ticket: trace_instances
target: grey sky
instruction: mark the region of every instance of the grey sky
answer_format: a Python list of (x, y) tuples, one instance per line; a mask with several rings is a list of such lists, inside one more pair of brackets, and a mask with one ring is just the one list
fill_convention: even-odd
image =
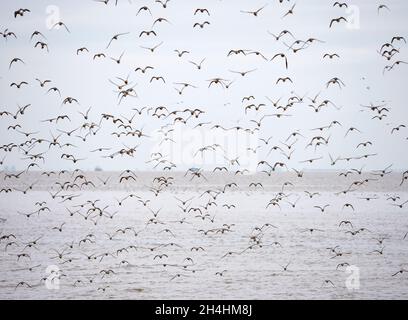
[[(273, 136), (272, 145), (282, 142), (297, 129), (307, 138), (298, 138), (292, 160), (288, 160), (278, 152), (266, 157), (269, 147), (262, 147), (256, 159), (266, 159), (270, 162), (283, 161), (290, 167), (317, 169), (331, 168), (328, 155), (350, 157), (370, 153), (378, 153), (377, 157), (351, 162), (340, 161), (335, 168), (359, 167), (365, 164), (367, 169), (382, 169), (393, 163), (395, 169), (406, 169), (408, 158), (408, 131), (391, 134), (391, 128), (406, 123), (408, 113), (404, 89), (408, 73), (408, 66), (401, 65), (383, 75), (383, 68), (388, 62), (376, 52), (382, 44), (390, 41), (393, 36), (406, 36), (408, 27), (406, 21), (408, 6), (406, 1), (384, 1), (392, 11), (377, 12), (377, 3), (369, 0), (348, 2), (359, 10), (360, 29), (349, 29), (343, 22), (329, 29), (330, 20), (341, 16), (350, 17), (344, 9), (331, 7), (334, 1), (296, 0), (295, 15), (281, 18), (295, 2), (226, 0), (202, 1), (170, 0), (167, 10), (153, 1), (134, 1), (120, 0), (117, 7), (92, 1), (41, 1), (8, 1), (1, 6), (0, 27), (15, 32), (19, 38), (0, 39), (0, 110), (16, 111), (19, 105), (33, 104), (26, 114), (15, 121), (8, 117), (0, 117), (1, 129), (0, 145), (25, 141), (25, 137), (6, 127), (18, 123), (22, 125), (22, 131), (40, 131), (36, 138), (49, 139), (58, 133), (57, 129), (71, 130), (81, 125), (84, 121), (77, 111), (85, 111), (92, 106), (90, 121), (99, 123), (101, 112), (132, 117), (132, 108), (166, 106), (171, 111), (189, 108), (201, 108), (207, 113), (187, 123), (190, 128), (200, 122), (212, 121), (212, 125), (254, 127), (251, 119), (259, 120), (265, 114), (277, 113), (265, 96), (274, 100), (290, 98), (292, 91), (301, 96), (313, 97), (321, 91), (321, 99), (329, 99), (342, 109), (327, 107), (317, 114), (308, 106), (309, 100), (287, 111), (292, 117), (280, 119), (272, 118), (265, 120), (257, 134), (259, 138)], [(129, 168), (151, 169), (153, 164), (146, 164), (152, 150), (178, 150), (168, 142), (162, 144), (162, 149), (154, 148), (155, 138), (114, 138), (110, 132), (119, 130), (105, 121), (99, 133), (84, 143), (77, 138), (62, 137), (61, 142), (70, 142), (79, 148), (62, 149), (54, 148), (46, 153), (46, 163), (38, 162), (42, 169), (78, 168), (93, 169), (98, 165), (106, 170)], [(277, 34), (284, 29), (290, 30), (296, 38), (304, 40), (314, 37), (323, 41), (295, 54), (288, 50), (281, 41), (277, 42), (267, 31)], [(129, 73), (139, 98), (127, 98), (119, 105), (115, 88), (107, 81), (116, 77), (126, 78)], [(155, 130), (168, 123), (173, 123), (173, 118), (159, 119), (144, 115), (136, 117), (134, 127), (153, 137)], [(326, 138), (330, 135), (330, 144), (317, 149), (305, 147), (311, 138), (321, 133), (309, 129), (327, 125), (335, 119), (344, 124), (323, 134)], [(255, 55), (226, 57), (229, 50), (238, 48), (260, 51), (270, 59), (274, 54), (282, 52), (288, 55), (289, 71), (280, 59), (268, 63)], [(134, 158), (117, 157), (113, 160), (100, 158), (110, 152), (97, 154), (88, 152), (99, 147), (108, 147), (115, 151), (123, 148), (123, 144), (130, 146), (140, 145)], [(385, 100), (391, 111), (385, 120), (372, 120), (373, 113), (361, 110), (360, 104), (379, 103)], [(57, 6), (63, 21), (72, 33), (63, 30), (47, 30), (47, 24), (54, 18), (46, 9)], [(15, 148), (11, 154), (0, 151), (1, 158), (6, 155), (5, 166), (23, 168), (29, 163)], [(266, 103), (267, 109), (245, 113), (242, 97), (254, 94), (256, 104)], [(29, 41), (33, 30), (44, 32), (50, 53), (34, 47), (35, 41)], [(52, 79), (52, 85), (61, 89), (62, 99), (55, 94), (45, 94), (46, 89), (40, 88), (34, 79)], [(224, 90), (218, 86), (208, 87), (207, 80), (216, 77), (235, 80), (230, 89)], [(153, 28), (158, 36), (139, 37), (141, 30), (151, 30), (152, 22), (159, 17), (164, 17), (171, 22), (158, 24)], [(49, 125), (41, 120), (68, 113), (73, 121)], [(123, 62), (119, 66), (110, 59), (92, 60), (94, 54), (103, 52), (109, 57), (118, 57), (124, 51)], [(175, 90), (172, 82), (187, 82), (199, 87), (186, 89), (181, 97)], [(65, 152), (87, 160), (75, 165), (59, 158)], [(347, 85), (343, 89), (333, 86), (326, 89), (326, 81), (337, 76)], [(406, 60), (406, 43), (398, 42), (396, 46), (401, 52), (391, 61)], [(136, 66), (154, 65), (155, 69), (144, 75), (134, 72)], [(268, 3), (257, 19), (239, 10), (255, 10)], [(20, 8), (30, 8), (31, 13), (15, 19), (12, 12)], [(113, 34), (131, 32), (112, 44), (109, 49), (105, 49)], [(375, 144), (371, 148), (356, 150), (356, 144), (370, 140)], [(153, 54), (139, 46), (154, 46), (163, 40), (163, 45)], [(322, 60), (323, 54), (337, 52), (341, 57), (337, 60)], [(27, 81), (30, 85), (20, 89), (10, 88), (11, 82)], [(60, 105), (66, 96), (77, 98), (80, 104)], [(311, 165), (298, 163), (303, 160), (322, 156), (325, 158)], [(277, 78), (291, 76), (293, 84), (275, 84)], [(192, 28), (193, 23), (208, 20), (211, 24), (203, 29)], [(9, 63), (13, 57), (22, 58), (26, 64), (15, 64), (9, 71)], [(187, 61), (200, 61), (204, 58), (203, 70), (199, 71)], [(200, 14), (194, 16), (194, 9), (206, 7), (212, 16)], [(244, 78), (228, 70), (243, 71), (257, 69)], [(362, 133), (355, 133), (343, 138), (348, 127), (357, 127)], [(150, 7), (153, 17), (146, 12), (135, 15), (143, 4)], [(198, 156), (197, 163), (177, 163), (179, 169), (201, 164)], [(150, 81), (151, 76), (164, 76), (166, 84)], [(84, 45), (91, 51), (77, 56), (76, 50)], [(189, 54), (179, 58), (174, 49), (189, 50)], [(33, 153), (48, 151), (45, 144), (34, 148)], [(290, 36), (282, 40), (291, 44)], [(209, 169), (216, 165), (209, 160)]]

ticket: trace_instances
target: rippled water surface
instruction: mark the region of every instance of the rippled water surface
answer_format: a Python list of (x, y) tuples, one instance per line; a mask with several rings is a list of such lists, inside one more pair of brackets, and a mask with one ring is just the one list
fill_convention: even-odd
[[(87, 178), (97, 186), (61, 191), (53, 200), (52, 196), (58, 189), (55, 181), (73, 181), (72, 175), (46, 179), (33, 173), (30, 180), (19, 182), (3, 182), (2, 188), (9, 186), (19, 189), (35, 181), (37, 186), (26, 194), (16, 191), (0, 195), (0, 299), (24, 298), (67, 299), (228, 299), (331, 299), (382, 298), (391, 299), (408, 297), (408, 273), (393, 274), (408, 267), (408, 237), (403, 239), (408, 230), (407, 205), (400, 208), (394, 205), (408, 200), (406, 186), (400, 187), (400, 176), (396, 174), (344, 194), (335, 193), (347, 189), (351, 183), (365, 177), (340, 178), (335, 174), (307, 174), (302, 178), (284, 174), (268, 177), (261, 175), (238, 177), (231, 175), (212, 177), (209, 182), (187, 180), (181, 175), (156, 195), (148, 188), (158, 185), (152, 180), (160, 174), (143, 174), (136, 183), (119, 184), (117, 175), (106, 173), (88, 173)], [(359, 288), (346, 286), (349, 275), (359, 278)], [(41, 206), (50, 208), (28, 217), (24, 215), (37, 211), (41, 201), (47, 202)], [(108, 190), (100, 181), (109, 176), (113, 179)], [(282, 191), (278, 205), (266, 207)], [(250, 182), (262, 182), (263, 187), (249, 187)], [(314, 206), (331, 205), (323, 212)], [(311, 199), (305, 190), (319, 193)], [(228, 182), (236, 182), (237, 186), (224, 188)], [(353, 225), (340, 225), (340, 221), (350, 221)], [(177, 199), (186, 200), (191, 198), (185, 206)], [(353, 204), (354, 209), (343, 206), (347, 203)], [(395, 202), (389, 196), (399, 196)], [(357, 235), (350, 232), (362, 229)], [(97, 201), (94, 206), (86, 201)], [(36, 240), (36, 245), (26, 246)], [(216, 191), (208, 194), (205, 189)]]

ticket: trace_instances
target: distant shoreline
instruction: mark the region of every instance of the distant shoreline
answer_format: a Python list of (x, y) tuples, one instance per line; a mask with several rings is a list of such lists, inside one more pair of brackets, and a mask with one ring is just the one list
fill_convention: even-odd
[[(158, 174), (162, 173), (171, 174), (185, 174), (188, 169), (184, 170), (173, 170), (169, 171), (157, 170), (145, 170), (129, 169), (125, 168), (122, 170), (83, 170), (79, 169), (71, 170), (31, 170), (26, 174), (41, 174), (44, 172), (54, 172), (58, 173), (64, 171), (68, 173), (72, 173), (78, 171), (88, 174), (92, 173), (96, 174), (100, 173), (119, 174), (126, 170), (130, 170), (136, 173), (149, 174)], [(304, 173), (329, 174), (339, 174), (348, 170), (346, 169), (305, 169), (303, 170), (298, 170)], [(215, 172), (207, 170), (201, 171), (205, 174), (228, 174), (233, 175), (236, 173), (232, 170), (227, 172)], [(25, 171), (25, 168), (20, 170), (0, 170), (0, 175), (6, 173), (19, 173)], [(297, 174), (292, 170), (286, 171), (282, 171), (276, 170), (271, 174)], [(408, 169), (397, 169), (393, 170), (391, 174), (402, 174)], [(374, 169), (362, 172), (365, 174), (369, 174), (376, 171), (380, 171), (383, 169)], [(262, 174), (261, 170), (254, 173), (247, 173), (243, 175), (247, 175)]]
[[(284, 187), (284, 191), (302, 191), (307, 190), (336, 192), (340, 193), (345, 190), (359, 192), (408, 192), (408, 181), (401, 185), (402, 173), (394, 172), (381, 177), (370, 172), (356, 173), (350, 174), (346, 177), (340, 175), (340, 171), (325, 172), (321, 171), (305, 171), (301, 178), (294, 172), (273, 172), (269, 177), (267, 174), (258, 172), (254, 174), (237, 174), (230, 172), (202, 172), (203, 177), (199, 178), (179, 171), (156, 171), (135, 171), (131, 173), (111, 171), (84, 172), (80, 171), (76, 172), (68, 171), (62, 174), (56, 173), (49, 177), (37, 170), (22, 174), (19, 179), (13, 178), (4, 179), (5, 175), (10, 173), (0, 172), (0, 188), (10, 188), (23, 189), (32, 184), (34, 185), (32, 191), (42, 191), (56, 190), (58, 183), (68, 182), (73, 183), (76, 177), (83, 175), (87, 181), (91, 181), (95, 186), (83, 186), (79, 188), (69, 189), (73, 192), (83, 191), (134, 190), (149, 190), (149, 188), (158, 186), (157, 177), (170, 178), (170, 183), (165, 189), (180, 189), (205, 190), (215, 188), (221, 188), (225, 185), (233, 182), (237, 184), (240, 191), (281, 191), (285, 183), (289, 183)], [(119, 178), (130, 175), (135, 175), (135, 180), (122, 180)], [(367, 180), (369, 181), (355, 187), (350, 187), (355, 182)], [(76, 184), (81, 185), (84, 180), (78, 179)], [(263, 186), (253, 186), (252, 183), (261, 183)], [(108, 183), (102, 184), (108, 179)]]

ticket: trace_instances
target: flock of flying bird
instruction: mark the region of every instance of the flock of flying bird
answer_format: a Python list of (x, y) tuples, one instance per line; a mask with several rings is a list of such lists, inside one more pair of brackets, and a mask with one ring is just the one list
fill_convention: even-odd
[[(360, 128), (335, 120), (306, 132), (295, 130), (286, 137), (261, 137), (257, 146), (247, 148), (246, 152), (259, 155), (262, 150), (265, 156), (257, 163), (258, 176), (264, 181), (251, 181), (245, 186), (234, 180), (250, 172), (240, 165), (240, 156), (230, 157), (220, 144), (203, 145), (195, 151), (194, 157), (203, 157), (207, 154), (223, 154), (225, 165), (215, 165), (210, 171), (199, 168), (190, 168), (181, 177), (185, 183), (195, 182), (203, 187), (192, 197), (175, 193), (177, 164), (160, 149), (152, 153), (145, 161), (157, 173), (145, 188), (145, 193), (129, 192), (109, 203), (106, 199), (94, 199), (89, 191), (108, 189), (118, 185), (127, 190), (140, 185), (139, 172), (127, 169), (117, 174), (91, 174), (75, 167), (87, 159), (84, 150), (103, 161), (126, 157), (138, 157), (138, 147), (149, 142), (151, 135), (139, 122), (141, 117), (159, 126), (160, 146), (175, 143), (172, 136), (176, 126), (211, 130), (219, 133), (234, 132), (260, 135), (271, 120), (278, 121), (294, 116), (299, 108), (309, 109), (315, 117), (324, 110), (332, 108), (331, 113), (341, 112), (341, 107), (326, 95), (328, 88), (344, 89), (347, 84), (339, 76), (327, 80), (322, 91), (314, 95), (298, 95), (292, 90), (288, 97), (272, 98), (241, 94), (241, 111), (248, 121), (248, 125), (229, 126), (208, 117), (209, 108), (188, 106), (176, 109), (169, 105), (129, 107), (128, 101), (139, 97), (134, 77), (146, 77), (147, 85), (159, 84), (174, 89), (176, 96), (185, 96), (189, 90), (234, 90), (233, 84), (256, 74), (259, 68), (226, 70), (226, 74), (237, 76), (232, 81), (221, 75), (207, 79), (200, 85), (189, 80), (174, 82), (169, 81), (170, 75), (161, 74), (154, 65), (140, 64), (129, 69), (129, 74), (106, 79), (115, 91), (118, 106), (112, 106), (112, 113), (98, 113), (97, 107), (82, 107), (81, 97), (63, 96), (64, 91), (52, 78), (11, 81), (8, 90), (16, 90), (22, 98), (26, 87), (32, 87), (54, 97), (64, 112), (42, 119), (39, 125), (49, 127), (49, 134), (28, 128), (20, 121), (35, 113), (35, 102), (18, 107), (8, 106), (0, 110), (1, 129), (14, 134), (14, 141), (3, 142), (0, 147), (2, 167), (13, 164), (7, 161), (11, 154), (18, 154), (26, 167), (19, 172), (3, 171), (0, 195), (3, 199), (17, 194), (21, 203), (28, 200), (33, 192), (43, 187), (39, 181), (51, 181), (45, 197), (36, 201), (28, 210), (16, 210), (15, 214), (29, 221), (53, 216), (54, 226), (40, 237), (14, 233), (7, 225), (8, 219), (0, 218), (0, 243), (4, 250), (0, 255), (12, 257), (17, 265), (15, 290), (33, 289), (48, 279), (43, 277), (35, 283), (17, 277), (20, 271), (32, 273), (47, 266), (33, 263), (45, 238), (67, 233), (76, 218), (92, 230), (112, 226), (109, 232), (92, 232), (47, 251), (48, 259), (62, 269), (52, 274), (52, 281), (69, 278), (73, 287), (97, 284), (97, 292), (106, 292), (111, 287), (103, 280), (121, 277), (121, 268), (129, 267), (132, 255), (141, 252), (146, 254), (149, 267), (169, 269), (169, 281), (181, 281), (194, 273), (199, 274), (205, 267), (198, 262), (200, 253), (211, 251), (200, 239), (208, 237), (218, 239), (237, 232), (232, 216), (239, 203), (225, 203), (225, 197), (241, 190), (262, 191), (276, 172), (290, 171), (294, 177), (283, 183), (280, 189), (264, 206), (266, 210), (281, 210), (294, 209), (302, 202), (319, 199), (321, 194), (310, 189), (298, 194), (290, 191), (307, 173), (290, 164), (295, 158), (302, 167), (326, 160), (324, 150), (332, 142), (332, 133), (343, 130), (344, 138), (351, 136), (355, 139), (355, 154), (344, 156), (328, 155), (331, 165), (346, 164), (352, 168), (338, 173), (349, 185), (343, 190), (338, 190), (337, 195), (350, 197), (338, 210), (358, 212), (354, 200), (370, 202), (385, 201), (397, 209), (405, 209), (408, 203), (400, 194), (390, 194), (384, 199), (378, 195), (355, 197), (367, 185), (378, 184), (389, 175), (395, 174), (391, 163), (380, 170), (366, 171), (361, 163), (378, 155), (374, 140), (363, 140)], [(280, 65), (286, 71), (291, 69), (291, 58), (316, 45), (324, 45), (329, 39), (297, 38), (294, 31), (284, 30), (277, 32), (265, 31), (272, 40), (284, 46), (286, 50), (269, 54), (253, 49), (232, 48), (224, 54), (229, 60), (235, 56), (250, 57)], [(219, 257), (219, 269), (213, 277), (225, 277), (228, 273), (228, 260), (251, 252), (284, 247), (282, 241), (274, 240), (273, 233), (280, 228), (271, 221), (265, 221), (243, 236), (248, 244), (239, 250), (229, 250)], [(156, 16), (157, 6), (165, 11), (178, 0), (157, 0), (135, 9), (136, 19), (141, 15), (150, 16), (152, 23), (135, 35), (141, 40), (160, 38), (160, 29), (177, 22), (167, 15)], [(31, 30), (26, 34), (17, 34), (8, 26), (0, 34), (4, 38), (3, 47), (13, 46), (13, 41), (30, 41), (31, 46), (47, 55), (53, 55), (52, 43), (48, 42), (46, 31)], [(93, 52), (85, 46), (79, 46), (71, 55), (90, 55), (90, 64), (103, 59), (122, 66), (129, 48), (117, 56), (110, 56), (109, 49), (127, 37), (131, 37), (134, 32), (122, 32), (108, 38), (101, 51)], [(384, 75), (407, 63), (398, 58), (406, 42), (403, 36), (395, 35), (376, 52), (385, 59)], [(190, 64), (197, 74), (205, 73), (208, 58), (192, 59), (190, 50), (174, 48), (163, 39), (152, 46), (138, 45), (146, 55), (151, 55), (167, 46), (184, 63)], [(291, 1), (277, 0), (259, 8), (240, 10), (235, 14), (257, 18), (276, 3), (276, 10), (282, 10), (281, 20), (296, 17), (299, 7)], [(213, 11), (201, 6), (190, 13), (195, 20), (191, 28), (196, 32), (204, 32), (213, 25)], [(118, 227), (115, 222), (126, 207), (148, 213), (140, 219), (145, 227), (138, 228), (130, 224)], [(392, 108), (385, 102), (360, 106), (370, 119), (380, 121), (392, 115)], [(91, 263), (96, 273), (89, 277), (73, 276), (64, 272), (65, 265)], [(363, 227), (356, 227), (352, 220), (339, 221), (338, 228), (354, 239), (371, 231)], [(154, 202), (168, 192), (177, 194), (163, 201), (177, 213), (173, 220), (166, 220)], [(14, 69), (26, 67), (27, 53), (21, 52), (7, 62), (9, 76), (1, 78), (3, 82), (13, 75)], [(47, 155), (58, 153), (61, 168), (67, 163), (75, 170), (46, 171)], [(195, 233), (196, 245), (183, 246), (183, 238), (178, 236), (174, 226), (183, 227)], [(336, 246), (329, 249), (329, 258), (338, 261), (334, 269), (340, 269), (349, 265), (348, 261), (338, 260), (348, 254)], [(377, 244), (369, 254), (383, 255), (388, 236), (372, 234), (373, 242)], [(34, 13), (30, 8), (21, 8), (9, 13), (18, 24)], [(73, 33), (68, 22), (56, 21), (47, 32)], [(405, 123), (399, 123), (383, 134), (400, 139), (406, 127)], [(347, 22), (346, 16), (328, 18), (327, 28), (332, 30)], [(311, 206), (316, 212), (327, 213), (334, 205), (314, 202)], [(284, 75), (274, 80), (274, 85), (295, 84), (294, 78)], [(210, 186), (211, 177), (227, 172), (222, 186)], [(341, 54), (325, 51), (321, 57), (329, 61), (341, 60)], [(122, 1), (94, 0), (95, 5), (120, 6)], [(408, 169), (399, 176), (399, 186), (402, 191), (408, 182)], [(107, 134), (118, 140), (116, 145), (104, 145), (102, 137)], [(100, 137), (100, 147), (89, 149), (86, 144), (95, 137)], [(314, 157), (302, 158), (301, 145), (315, 153)], [(299, 232), (314, 234), (326, 231), (318, 228), (306, 228)], [(392, 10), (384, 4), (377, 6), (378, 15)], [(395, 278), (408, 271), (402, 267), (389, 275)], [(349, 7), (347, 3), (336, 2), (331, 5), (339, 10)], [(290, 271), (291, 261), (281, 264), (281, 272)], [(183, 252), (179, 262), (171, 259), (174, 251)], [(232, 223), (219, 223), (222, 214), (227, 214)], [(331, 279), (323, 279), (323, 286), (337, 286)], [(142, 243), (145, 234), (153, 234), (153, 240)], [(407, 234), (400, 234), (401, 241), (408, 240)], [(101, 248), (100, 243), (108, 243), (109, 247)], [(133, 141), (131, 147), (122, 140)]]

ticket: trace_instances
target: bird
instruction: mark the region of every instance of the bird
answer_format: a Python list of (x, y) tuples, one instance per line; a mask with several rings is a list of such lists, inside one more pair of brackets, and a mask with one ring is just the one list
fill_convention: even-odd
[(203, 59), (198, 63), (193, 61), (189, 61), (189, 63), (194, 64), (192, 65), (196, 66), (197, 69), (200, 70), (202, 69), (202, 66), (206, 59), (205, 57), (204, 59)]
[(260, 8), (254, 11), (249, 11), (241, 10), (241, 13), (245, 13), (251, 15), (255, 17), (258, 17), (259, 13), (268, 5), (265, 5)]
[(279, 54), (275, 54), (270, 60), (271, 61), (275, 60), (274, 59), (279, 57), (284, 59), (285, 61), (285, 66), (287, 70), (288, 68), (288, 61), (287, 56), (283, 53), (277, 53)]
[(115, 34), (114, 37), (113, 35), (109, 42), (107, 46), (106, 45), (106, 49), (108, 49), (112, 43), (113, 41), (117, 41), (120, 37), (130, 34), (130, 32), (127, 32), (123, 33)]
[(22, 59), (15, 57), (17, 58), (13, 58), (10, 62), (9, 67), (10, 70), (12, 66), (15, 62), (16, 63), (19, 62), (23, 64), (25, 64), (25, 63)]
[(313, 207), (318, 209), (323, 213), (324, 213), (326, 209), (327, 208), (331, 205), (327, 204), (328, 205), (320, 206), (315, 206)]
[(247, 75), (249, 73), (256, 71), (256, 69), (251, 69), (253, 70), (243, 71), (236, 71), (230, 70), (230, 72), (238, 74), (242, 76), (243, 77)]
[(347, 3), (341, 3), (336, 1), (333, 5), (333, 7), (339, 6), (337, 7), (341, 8), (343, 7), (347, 8), (348, 8), (348, 7)]
[(324, 280), (323, 283), (323, 285), (332, 285), (330, 286), (335, 287), (334, 283), (330, 280)]
[(391, 275), (392, 277), (405, 273), (403, 272), (408, 272), (408, 271), (404, 269), (400, 269), (400, 270)]
[(276, 84), (279, 84), (279, 82), (283, 82), (284, 83), (288, 81), (292, 83), (293, 83), (292, 79), (289, 77), (281, 77), (277, 79)]
[(32, 11), (29, 9), (25, 8), (21, 8), (15, 11), (14, 12), (14, 18), (16, 18), (20, 16), (21, 17), (23, 17), (26, 13), (30, 13)]
[(341, 16), (342, 17), (332, 19), (330, 22), (329, 26), (331, 29), (335, 22), (336, 23), (340, 23), (342, 21), (347, 22), (347, 19), (346, 18)]
[(289, 15), (293, 15), (294, 13), (294, 8), (296, 7), (296, 3), (294, 4), (293, 4), (291, 8), (282, 16), (282, 19), (288, 16)]
[(209, 21), (205, 21), (201, 23), (197, 22), (193, 24), (193, 28), (199, 27), (199, 28), (203, 29), (206, 25), (210, 25), (210, 22)]
[(208, 9), (204, 8), (197, 8), (196, 10), (195, 8), (194, 15), (197, 15), (199, 13), (204, 14), (208, 14), (206, 15), (210, 16), (210, 13)]
[(186, 50), (181, 50), (181, 51), (177, 49), (175, 49), (174, 52), (176, 52), (179, 58), (180, 56), (180, 58), (185, 54), (189, 54), (190, 52)]
[(156, 49), (160, 47), (163, 43), (164, 42), (160, 42), (160, 43), (152, 47), (139, 46), (142, 48), (148, 50), (152, 53), (154, 53)]
[(140, 32), (139, 37), (140, 38), (145, 35), (148, 36), (152, 35), (157, 36), (157, 33), (153, 30), (144, 30)]
[(336, 53), (331, 54), (327, 53), (323, 55), (323, 59), (327, 58), (331, 59), (336, 58), (340, 58), (340, 56)]
[(57, 29), (61, 27), (64, 27), (67, 32), (70, 33), (71, 33), (70, 31), (64, 22), (60, 21), (56, 23), (52, 26), (51, 30), (52, 29)]
[(145, 6), (141, 6), (143, 7), (140, 7), (136, 15), (139, 15), (140, 12), (147, 12), (151, 15), (149, 16), (152, 16), (151, 9), (150, 11), (149, 7)]
[(387, 5), (383, 4), (382, 4), (378, 6), (377, 11), (379, 15), (380, 13), (380, 11), (384, 9), (388, 10), (389, 11), (390, 11), (389, 7)]

